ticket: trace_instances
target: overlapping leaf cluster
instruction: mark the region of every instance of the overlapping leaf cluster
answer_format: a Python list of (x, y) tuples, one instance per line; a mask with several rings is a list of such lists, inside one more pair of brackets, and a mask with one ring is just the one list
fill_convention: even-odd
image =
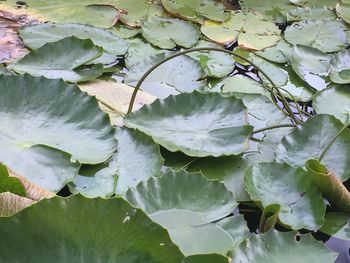
[[(19, 35), (30, 53), (0, 68), (0, 242), (0, 262), (67, 262), (315, 262), (334, 262), (338, 254), (326, 248), (310, 234), (300, 234), (317, 230), (343, 240), (349, 240), (350, 194), (346, 186), (350, 177), (350, 52), (349, 2), (328, 0), (318, 1), (262, 1), (240, 0), (240, 10), (233, 10), (220, 1), (208, 0), (165, 0), (157, 1), (135, 0), (43, 1), (31, 0), (26, 2), (7, 0), (0, 3), (0, 14), (12, 19), (26, 17), (26, 25), (20, 28)], [(246, 225), (251, 213), (259, 214), (259, 227), (255, 229)], [(59, 197), (63, 192), (73, 193), (68, 199)]]

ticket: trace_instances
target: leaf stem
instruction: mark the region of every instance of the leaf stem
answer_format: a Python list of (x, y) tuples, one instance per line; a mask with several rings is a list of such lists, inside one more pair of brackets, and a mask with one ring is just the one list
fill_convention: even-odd
[(298, 126), (294, 124), (278, 124), (280, 125), (269, 126), (264, 128), (258, 129), (252, 132), (252, 134), (254, 134), (262, 132), (273, 129), (280, 128), (290, 127), (294, 127), (294, 128)]
[(232, 51), (220, 48), (208, 47), (203, 47), (201, 48), (194, 48), (175, 53), (157, 63), (145, 72), (136, 85), (133, 92), (129, 105), (128, 109), (127, 114), (131, 114), (137, 93), (145, 79), (156, 69), (164, 63), (172, 59), (185, 54), (198, 51), (214, 51), (226, 53), (238, 58), (248, 63), (255, 68), (270, 82), (273, 87), (270, 92), (272, 96), (274, 88), (277, 93), (289, 115), (293, 120), (297, 124), (301, 123), (295, 116), (289, 104), (285, 98), (281, 93), (281, 92), (272, 79), (257, 65), (246, 58), (242, 56), (237, 54)]
[(345, 124), (338, 132), (335, 136), (324, 149), (320, 155), (319, 159), (318, 159), (320, 163), (322, 160), (323, 159), (330, 148), (334, 143), (336, 140), (341, 134), (350, 124), (349, 118), (349, 114), (348, 113), (347, 118)]

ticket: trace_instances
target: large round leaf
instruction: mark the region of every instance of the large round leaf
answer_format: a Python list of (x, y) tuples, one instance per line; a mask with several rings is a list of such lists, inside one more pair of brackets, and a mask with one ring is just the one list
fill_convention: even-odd
[(296, 232), (290, 232), (284, 233), (271, 230), (264, 235), (254, 235), (249, 239), (241, 244), (239, 250), (233, 251), (233, 262), (248, 263), (254, 262), (255, 263), (271, 263), (273, 262), (296, 263), (294, 262), (303, 263), (317, 262), (322, 263), (333, 263), (338, 254), (326, 248), (320, 241), (316, 241), (310, 234), (300, 236), (300, 240), (297, 239), (298, 233)]
[(316, 186), (311, 179), (302, 168), (294, 168), (286, 164), (270, 163), (261, 163), (252, 166), (246, 170), (245, 183), (246, 190), (254, 201), (260, 201), (265, 209), (268, 205), (276, 204), (280, 206), (279, 219), (282, 223), (296, 230), (304, 228), (312, 230), (316, 230), (321, 227), (324, 222), (325, 206), (321, 194)]
[[(289, 134), (284, 137), (281, 143), (277, 148), (276, 152), (276, 159), (281, 162), (286, 162), (293, 165), (303, 166), (306, 160), (320, 158), (321, 153), (334, 138), (344, 125), (333, 116), (325, 115), (318, 115), (309, 119), (303, 124), (296, 128)], [(350, 177), (350, 162), (348, 161), (350, 157), (350, 129), (345, 129), (329, 149), (321, 162), (328, 167), (328, 169), (336, 173), (337, 177), (344, 181)]]
[(276, 63), (287, 63), (286, 55), (284, 54), (288, 54), (292, 48), (292, 46), (283, 39), (282, 39), (274, 46), (266, 48), (261, 51), (259, 51), (255, 52), (255, 54), (263, 58)]
[(173, 229), (181, 227), (201, 225), (220, 219), (230, 214), (237, 205), (233, 198), (232, 193), (227, 190), (223, 184), (217, 181), (210, 181), (198, 173), (194, 174), (190, 174), (183, 171), (176, 172), (170, 171), (158, 178), (152, 177), (144, 182), (139, 183), (135, 188), (131, 188), (127, 191), (125, 196), (128, 201), (135, 206), (141, 208), (154, 221), (166, 228)]
[(145, 106), (138, 111), (126, 117), (124, 121), (126, 126), (136, 128), (152, 137), (155, 141), (171, 151), (181, 151), (188, 155), (200, 157), (208, 156), (237, 155), (246, 150), (248, 146), (248, 139), (252, 131), (252, 126), (247, 125), (245, 109), (242, 101), (232, 96), (227, 98), (215, 93), (209, 94), (203, 94), (195, 92), (191, 94), (186, 93), (175, 96), (171, 96), (163, 100), (156, 100), (153, 104)]
[(183, 256), (178, 249), (170, 240), (165, 230), (150, 221), (144, 213), (132, 207), (124, 201), (120, 199), (105, 200), (101, 199), (88, 199), (78, 195), (68, 198), (55, 198), (43, 201), (10, 218), (0, 218), (0, 230), (1, 236), (0, 261), (11, 263), (19, 262), (36, 263), (45, 263), (53, 261), (57, 263), (76, 262), (126, 262), (131, 263), (148, 262), (152, 263), (169, 262), (177, 263), (182, 261)]
[(297, 8), (290, 11), (287, 15), (287, 21), (290, 22), (306, 20), (336, 20), (337, 16), (333, 9), (324, 6), (320, 7), (312, 7), (307, 6), (303, 7), (297, 7)]
[(313, 100), (312, 106), (317, 113), (322, 114), (329, 114), (334, 116), (338, 119), (345, 123), (350, 112), (350, 90), (348, 86), (340, 85), (335, 85), (321, 91), (317, 93)]
[(350, 83), (350, 50), (346, 49), (348, 50), (341, 51), (334, 55), (330, 62), (330, 77), (332, 81), (336, 83), (343, 84)]
[(202, 33), (214, 41), (221, 44), (229, 44), (236, 40), (238, 41), (238, 45), (243, 48), (256, 50), (260, 50), (275, 44), (281, 39), (280, 35), (280, 31), (274, 23), (266, 20), (266, 18), (259, 14), (251, 12), (247, 13), (236, 11), (237, 12), (232, 12), (229, 19), (223, 23), (219, 23), (207, 20), (201, 28)]
[(224, 5), (222, 3), (211, 0), (193, 0), (189, 1), (185, 0), (161, 0), (162, 3), (167, 12), (171, 14), (185, 19), (195, 21), (193, 22), (203, 23), (205, 18), (215, 21), (221, 22), (227, 20), (227, 14), (223, 11), (225, 11)]
[(336, 11), (339, 17), (343, 19), (345, 21), (350, 24), (350, 1), (344, 0), (346, 1), (340, 0), (338, 4), (336, 6)]
[(300, 44), (313, 47), (318, 49), (323, 52), (330, 52), (339, 51), (346, 48), (348, 45), (346, 37), (346, 32), (348, 28), (343, 22), (338, 20), (333, 21), (309, 20), (294, 23), (286, 29), (284, 36), (287, 41), (293, 45)]
[(144, 24), (142, 28), (142, 35), (146, 40), (154, 45), (164, 49), (172, 49), (178, 46), (189, 48), (195, 45), (199, 38), (199, 33), (197, 27), (190, 23), (179, 19), (160, 17), (150, 17)]
[(75, 37), (69, 37), (52, 43), (48, 43), (38, 49), (34, 50), (21, 59), (10, 65), (9, 68), (19, 73), (28, 73), (34, 76), (43, 76), (47, 78), (54, 79), (62, 78), (66, 81), (73, 82), (79, 82), (84, 81), (98, 77), (103, 73), (101, 65), (95, 65), (90, 69), (78, 68), (81, 66), (101, 56), (103, 52), (102, 48), (95, 46), (91, 40), (82, 40)]
[(82, 163), (98, 163), (106, 161), (114, 152), (116, 145), (113, 137), (114, 131), (109, 123), (107, 115), (100, 110), (95, 99), (80, 91), (78, 87), (66, 84), (60, 80), (50, 80), (43, 78), (35, 78), (28, 75), (22, 76), (0, 76), (0, 121), (2, 125), (0, 131), (0, 140), (2, 146), (0, 150), (0, 161), (7, 165), (17, 173), (50, 190), (57, 191), (74, 178), (77, 172), (78, 165), (71, 163), (71, 158)]

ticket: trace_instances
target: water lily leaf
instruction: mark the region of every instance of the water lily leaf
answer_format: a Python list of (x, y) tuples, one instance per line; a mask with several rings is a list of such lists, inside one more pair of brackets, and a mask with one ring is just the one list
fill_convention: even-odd
[(343, 84), (350, 83), (350, 50), (345, 50), (337, 53), (333, 56), (330, 62), (330, 77), (332, 81), (336, 83)]
[(336, 6), (336, 11), (338, 16), (342, 19), (349, 24), (350, 24), (350, 2), (348, 1), (344, 1), (340, 0), (338, 4)]
[(162, 3), (167, 12), (168, 12), (172, 15), (189, 20), (202, 24), (206, 20), (204, 19), (209, 19), (215, 21), (222, 22), (227, 19), (228, 15), (225, 11), (225, 6), (221, 3), (216, 1), (210, 0), (195, 0), (191, 1), (181, 0), (161, 0)]
[(117, 131), (116, 137), (118, 142), (116, 161), (116, 166), (118, 173), (118, 182), (115, 190), (117, 195), (124, 195), (129, 188), (134, 187), (141, 181), (145, 181), (153, 176), (158, 176), (164, 161), (160, 153), (159, 145), (155, 144), (151, 138), (144, 134), (136, 130), (131, 130), (122, 128)]
[(292, 48), (292, 46), (283, 39), (282, 39), (274, 46), (266, 48), (260, 51), (255, 52), (255, 54), (267, 60), (277, 63), (287, 63), (286, 55), (284, 54), (289, 54), (289, 53)]
[(190, 174), (183, 171), (176, 172), (170, 171), (158, 178), (152, 177), (144, 182), (139, 183), (135, 188), (130, 188), (126, 193), (125, 198), (133, 205), (140, 208), (154, 221), (168, 229), (173, 229), (181, 227), (202, 225), (222, 218), (230, 214), (237, 205), (233, 198), (232, 193), (227, 190), (223, 184), (217, 181), (210, 181), (200, 174)]
[(294, 23), (286, 29), (284, 36), (285, 40), (286, 40), (293, 45), (299, 44), (312, 47), (318, 49), (323, 52), (332, 52), (339, 51), (345, 49), (348, 45), (346, 35), (348, 28), (342, 21), (337, 21), (307, 20), (303, 21)]
[[(53, 258), (57, 263), (82, 261), (103, 262), (148, 262), (152, 263), (161, 262), (181, 262), (183, 256), (178, 249), (171, 241), (166, 231), (154, 223), (142, 212), (132, 207), (121, 199), (106, 200), (102, 199), (87, 199), (78, 195), (67, 198), (55, 198), (43, 201), (26, 209), (20, 213), (10, 218), (0, 218), (1, 243), (5, 245), (0, 247), (0, 260), (4, 262), (32, 262), (43, 263)], [(15, 253), (13, 251), (18, 250), (18, 246), (23, 249)], [(70, 232), (74, 228), (74, 235)], [(39, 239), (43, 242), (35, 242)]]
[(299, 6), (304, 7), (323, 7), (321, 6), (332, 8), (336, 5), (337, 1), (335, 0), (288, 0), (292, 3)]
[[(303, 166), (306, 160), (311, 159), (318, 159), (321, 153), (325, 148), (334, 138), (337, 133), (341, 130), (344, 125), (334, 117), (329, 115), (316, 115), (295, 129), (289, 134), (284, 137), (281, 143), (277, 148), (276, 153), (276, 160), (282, 162), (286, 162), (292, 165)], [(322, 163), (327, 166), (330, 170), (335, 172), (338, 178), (342, 181), (347, 180), (350, 176), (350, 163), (348, 162), (350, 154), (350, 130), (345, 129), (330, 148), (324, 157)]]
[[(45, 198), (51, 198), (55, 196), (54, 193), (48, 191), (32, 183), (25, 178), (16, 174), (5, 166), (0, 163), (0, 173), (2, 189), (0, 195), (0, 217), (8, 217), (13, 215), (17, 213), (27, 207)], [(3, 184), (7, 184), (7, 186)]]
[(122, 39), (118, 37), (112, 33), (106, 30), (99, 28), (87, 25), (70, 23), (61, 24), (49, 23), (44, 23), (46, 24), (31, 25), (23, 27), (19, 30), (20, 35), (24, 42), (24, 44), (32, 49), (36, 49), (41, 47), (45, 44), (49, 42), (55, 42), (68, 37), (73, 36), (82, 39), (91, 39), (96, 46), (103, 47), (104, 53), (108, 53), (105, 55), (114, 55), (114, 60), (118, 56), (122, 56), (126, 54), (128, 48), (128, 44)]
[(312, 87), (317, 90), (323, 90), (327, 86), (326, 78), (329, 73), (329, 64), (332, 56), (324, 53), (314, 48), (306, 46), (300, 45), (296, 45), (289, 54), (288, 60), (296, 74), (307, 83)]
[(278, 217), (281, 207), (279, 204), (272, 204), (265, 207), (264, 207), (262, 215), (260, 219), (259, 228), (260, 232), (263, 233), (264, 233), (275, 227), (276, 223), (277, 223)]
[(265, 208), (271, 205), (280, 205), (280, 211), (278, 217), (281, 222), (295, 230), (304, 228), (312, 230), (316, 230), (320, 228), (324, 222), (324, 217), (326, 209), (321, 195), (311, 178), (307, 176), (305, 171), (301, 168), (294, 168), (286, 164), (270, 163), (260, 163), (252, 166), (246, 170), (245, 183), (246, 190), (254, 201), (260, 201), (263, 207)]
[(247, 125), (245, 114), (245, 109), (242, 101), (232, 97), (224, 98), (218, 94), (201, 94), (196, 92), (191, 94), (186, 93), (175, 96), (171, 96), (163, 100), (157, 100), (152, 104), (142, 108), (138, 111), (126, 117), (124, 121), (126, 126), (137, 129), (149, 135), (158, 143), (170, 151), (181, 151), (190, 156), (202, 157), (207, 156), (238, 155), (247, 149), (248, 139), (252, 131), (252, 126)]
[[(111, 81), (95, 80), (79, 84), (79, 88), (87, 93), (92, 96), (95, 96), (99, 103), (100, 108), (105, 112), (109, 114), (110, 120), (113, 125), (123, 126), (123, 122), (122, 118), (127, 112), (129, 104), (134, 88), (122, 83), (118, 83)], [(136, 98), (133, 109), (135, 111), (142, 107), (143, 105), (152, 103), (156, 98), (148, 93), (141, 91), (139, 91)]]
[(133, 37), (142, 32), (140, 28), (132, 28), (125, 26), (121, 24), (117, 24), (112, 28), (110, 30), (113, 34), (118, 36), (119, 37), (124, 39), (128, 39)]
[(290, 11), (287, 15), (287, 21), (296, 22), (294, 21), (311, 20), (336, 20), (337, 16), (333, 9), (325, 6), (319, 7), (312, 7), (306, 6), (304, 7), (297, 7), (297, 8)]
[[(186, 55), (199, 62), (201, 66), (209, 77), (219, 78), (224, 77), (228, 75), (233, 71), (234, 67), (234, 61), (232, 57), (228, 54), (220, 52), (212, 51), (204, 51), (200, 52), (191, 52)], [(207, 47), (218, 47), (220, 46), (211, 42), (203, 40), (200, 40), (194, 48)]]
[(190, 256), (185, 258), (182, 263), (214, 263), (212, 262), (219, 263), (228, 263), (229, 261), (229, 259), (228, 258), (221, 255), (211, 254), (207, 255), (200, 255)]
[(348, 213), (335, 212), (331, 212), (326, 214), (325, 218), (325, 222), (320, 231), (329, 235), (336, 238), (349, 241), (350, 239), (350, 224), (349, 226), (350, 214)]
[(103, 73), (103, 69), (102, 65), (94, 65), (91, 69), (77, 68), (89, 62), (102, 55), (103, 49), (94, 45), (91, 40), (82, 40), (75, 37), (70, 37), (52, 43), (48, 43), (38, 49), (34, 50), (21, 59), (9, 65), (9, 68), (19, 73), (28, 73), (34, 76), (43, 76), (47, 78), (54, 79), (61, 78), (66, 81), (73, 82), (79, 82), (84, 81), (98, 77)]
[(61, 23), (61, 22), (65, 23), (69, 22), (76, 23), (90, 24), (95, 26), (107, 28), (113, 26), (116, 22), (120, 14), (118, 10), (112, 5), (119, 1), (111, 0), (113, 1), (99, 0), (87, 0), (83, 2), (76, 0), (65, 0), (61, 1), (49, 0), (26, 0), (24, 6), (21, 1), (13, 0), (9, 0), (0, 2), (0, 10), (5, 11), (12, 16), (20, 17), (27, 16), (27, 20), (33, 20), (45, 22), (47, 21)]
[[(150, 74), (142, 85), (141, 88), (145, 91), (159, 98), (164, 98), (170, 95), (174, 95), (180, 92), (190, 92), (201, 89), (205, 86), (206, 81), (201, 79), (205, 78), (205, 73), (202, 69), (199, 62), (196, 61), (187, 56), (181, 56), (168, 61), (159, 67)], [(133, 65), (129, 70), (130, 70), (126, 75), (125, 82), (132, 85), (136, 85), (137, 82), (141, 77), (150, 67), (166, 57), (168, 57), (164, 54), (158, 54), (160, 55), (149, 56), (142, 61)]]
[(314, 110), (319, 114), (329, 114), (334, 116), (345, 124), (347, 117), (350, 112), (350, 91), (349, 87), (342, 85), (333, 85), (328, 88), (321, 91), (316, 94), (313, 100), (312, 106)]
[(308, 172), (308, 174), (313, 180), (323, 195), (325, 196), (332, 206), (341, 210), (342, 211), (350, 213), (350, 193), (342, 183), (340, 179), (333, 173), (335, 172), (330, 171), (317, 160), (311, 159), (306, 162), (305, 166)]
[(1, 128), (0, 139), (1, 143), (0, 160), (16, 172), (37, 184), (51, 191), (58, 191), (68, 182), (73, 180), (80, 165), (71, 162), (76, 160), (82, 163), (96, 164), (106, 161), (115, 151), (116, 143), (113, 138), (114, 130), (109, 124), (107, 115), (99, 109), (95, 99), (82, 92), (74, 85), (68, 85), (60, 80), (50, 80), (43, 78), (35, 78), (28, 75), (21, 76), (0, 76), (0, 122), (4, 124)]
[[(233, 251), (233, 257), (232, 262), (236, 262), (247, 263), (252, 262), (259, 263), (282, 262), (290, 263), (295, 262), (306, 263), (310, 262), (329, 263), (334, 262), (337, 256), (337, 253), (330, 250), (324, 246), (321, 242), (314, 239), (311, 234), (308, 234), (300, 236), (297, 232), (279, 232), (275, 230), (271, 230), (262, 235), (254, 235), (249, 239), (242, 243), (239, 250)], [(301, 239), (298, 242), (297, 236)]]
[(243, 48), (255, 50), (260, 50), (276, 44), (281, 38), (279, 28), (273, 23), (269, 21), (263, 16), (257, 13), (250, 12), (248, 13), (244, 13), (240, 11), (232, 12), (228, 20), (222, 23), (219, 23), (207, 20), (201, 28), (203, 34), (212, 40), (220, 44), (227, 45), (237, 40), (240, 47)]
[(189, 22), (184, 21), (179, 19), (162, 17), (152, 17), (146, 20), (142, 28), (142, 35), (147, 41), (156, 46), (165, 49), (172, 49), (178, 46), (189, 48), (195, 45), (199, 38), (199, 32), (196, 26)]
[(229, 156), (231, 157), (211, 158), (213, 157), (200, 158), (194, 161), (190, 164), (186, 170), (192, 172), (201, 172), (206, 178), (211, 179), (215, 179), (223, 182), (227, 189), (232, 192), (233, 196), (236, 201), (249, 201), (251, 200), (244, 188), (244, 170), (250, 166), (249, 162), (245, 160), (239, 156)]
[(152, 9), (153, 3), (147, 0), (115, 0), (111, 1), (108, 1), (112, 3), (115, 2), (115, 6), (123, 10), (119, 18), (121, 22), (131, 27), (140, 27), (146, 19)]

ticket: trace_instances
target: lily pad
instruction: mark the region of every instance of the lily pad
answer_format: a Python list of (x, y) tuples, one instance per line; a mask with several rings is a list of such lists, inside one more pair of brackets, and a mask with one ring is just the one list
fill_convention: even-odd
[(141, 29), (139, 28), (132, 28), (125, 26), (121, 24), (117, 24), (112, 28), (110, 30), (111, 32), (119, 37), (124, 39), (128, 39), (134, 37), (138, 34), (141, 33)]
[(292, 229), (297, 230), (304, 228), (312, 230), (318, 230), (323, 224), (326, 209), (321, 194), (316, 186), (311, 179), (302, 168), (294, 168), (286, 164), (270, 163), (260, 163), (252, 166), (246, 170), (245, 183), (246, 190), (254, 201), (260, 201), (264, 208), (275, 204), (280, 206), (280, 211), (278, 217), (283, 224), (291, 227)]
[[(281, 143), (276, 150), (276, 160), (298, 166), (304, 166), (305, 160), (314, 159), (318, 159), (325, 148), (334, 138), (344, 125), (340, 121), (334, 117), (329, 115), (318, 115), (308, 119), (305, 123), (294, 129), (290, 134), (289, 134), (284, 137)], [(343, 181), (347, 180), (350, 176), (350, 165), (349, 161), (350, 155), (350, 129), (345, 129), (337, 139), (335, 143), (330, 147), (322, 162), (325, 165), (331, 170), (336, 173), (337, 177)]]
[(118, 56), (122, 56), (126, 54), (128, 48), (128, 44), (122, 39), (107, 30), (87, 25), (70, 23), (61, 24), (49, 23), (43, 24), (31, 25), (23, 27), (19, 30), (20, 35), (23, 40), (24, 44), (32, 49), (37, 49), (50, 42), (55, 42), (68, 37), (73, 36), (82, 39), (90, 39), (96, 46), (103, 47), (103, 50), (108, 54)]
[(347, 32), (348, 28), (342, 21), (337, 20), (333, 21), (311, 20), (307, 20), (305, 21), (297, 22), (288, 27), (285, 32), (284, 37), (287, 41), (293, 45), (299, 44), (312, 47), (317, 49), (323, 52), (332, 52), (339, 51), (345, 49), (348, 45), (346, 37)]
[[(294, 262), (307, 263), (312, 262), (327, 263), (334, 262), (337, 256), (337, 253), (330, 250), (323, 245), (321, 241), (316, 241), (310, 234), (300, 235), (296, 232), (279, 232), (275, 230), (269, 230), (266, 234), (260, 235), (254, 235), (249, 239), (241, 244), (239, 250), (233, 251), (233, 262), (249, 263), (251, 262), (260, 263), (283, 262), (290, 263)], [(295, 237), (299, 236), (300, 240)]]
[(213, 254), (209, 254), (211, 255), (200, 255), (190, 256), (185, 258), (182, 263), (214, 263), (212, 262), (219, 263), (228, 263), (229, 261), (229, 259), (228, 258), (221, 255)]
[(342, 19), (349, 24), (350, 24), (350, 2), (348, 1), (344, 1), (340, 0), (338, 4), (336, 6), (336, 11), (338, 16)]
[(273, 23), (269, 21), (263, 16), (257, 13), (250, 12), (248, 13), (244, 13), (240, 11), (232, 12), (228, 20), (222, 23), (219, 23), (207, 20), (201, 28), (203, 34), (212, 40), (220, 44), (227, 45), (237, 40), (240, 47), (243, 48), (255, 50), (260, 50), (276, 44), (281, 38), (279, 28)]
[(115, 151), (116, 143), (113, 137), (114, 131), (109, 123), (107, 115), (100, 110), (95, 99), (82, 92), (74, 85), (68, 85), (60, 80), (50, 80), (43, 78), (35, 78), (28, 75), (22, 76), (0, 76), (0, 94), (0, 120), (2, 124), (0, 138), (1, 143), (0, 160), (16, 172), (50, 191), (58, 191), (68, 182), (73, 180), (80, 165), (71, 162), (76, 160), (82, 163), (96, 164), (106, 161)]
[(297, 7), (297, 8), (290, 11), (287, 15), (287, 21), (292, 21), (292, 22), (296, 21), (309, 20), (336, 20), (337, 16), (333, 8), (325, 7), (327, 6), (317, 7), (311, 7), (307, 6), (305, 7)]
[[(103, 262), (148, 262), (152, 263), (161, 262), (181, 262), (183, 256), (176, 246), (172, 243), (166, 231), (154, 223), (142, 212), (132, 207), (121, 199), (104, 200), (100, 199), (87, 199), (78, 195), (67, 198), (55, 198), (43, 201), (10, 218), (0, 218), (1, 245), (0, 252), (0, 260), (4, 262), (28, 262), (44, 263), (53, 258), (57, 263), (82, 261)], [(72, 229), (74, 229), (74, 235), (72, 235)], [(19, 252), (18, 247), (22, 248)]]
[(218, 84), (221, 86), (221, 90), (223, 93), (234, 92), (242, 93), (257, 94), (261, 94), (270, 97), (270, 93), (258, 82), (250, 78), (243, 75), (236, 75), (227, 78)]
[(224, 98), (218, 94), (201, 94), (197, 92), (190, 94), (186, 93), (175, 96), (171, 96), (163, 100), (157, 100), (152, 104), (141, 109), (125, 118), (125, 125), (131, 128), (136, 128), (141, 131), (152, 137), (154, 141), (171, 151), (181, 151), (190, 156), (202, 157), (207, 156), (238, 155), (248, 148), (248, 139), (252, 131), (252, 126), (247, 125), (244, 106), (242, 101), (232, 97)]
[(341, 84), (345, 84), (350, 83), (350, 50), (344, 50), (335, 54), (332, 58), (330, 62), (330, 77), (333, 82)]
[(227, 190), (223, 184), (217, 181), (212, 181), (207, 179), (199, 173), (191, 174), (182, 171), (176, 172), (170, 171), (158, 178), (152, 177), (144, 182), (139, 183), (135, 188), (130, 188), (125, 195), (126, 200), (133, 205), (140, 208), (154, 221), (168, 229), (174, 229), (189, 226), (199, 226), (222, 218), (230, 214), (237, 205), (233, 198), (232, 193)]
[(260, 51), (255, 52), (255, 54), (263, 58), (276, 63), (287, 63), (286, 55), (284, 54), (288, 54), (292, 48), (292, 46), (283, 39), (282, 39), (274, 46), (266, 48)]
[(94, 45), (91, 40), (82, 40), (75, 37), (70, 37), (52, 43), (48, 43), (38, 49), (34, 50), (21, 59), (9, 65), (9, 68), (19, 73), (28, 73), (34, 76), (43, 76), (47, 78), (54, 79), (62, 78), (63, 80), (71, 82), (79, 82), (93, 79), (99, 76), (103, 73), (103, 69), (102, 65), (95, 65), (90, 68), (92, 69), (80, 68), (79, 67), (93, 60), (102, 55), (103, 49)]
[(0, 6), (0, 10), (5, 11), (13, 17), (15, 16), (20, 17), (27, 16), (28, 20), (47, 22), (46, 21), (61, 23), (65, 23), (69, 22), (74, 23), (79, 23), (90, 24), (99, 27), (109, 28), (115, 24), (120, 14), (118, 10), (112, 5), (117, 3), (119, 0), (87, 0), (83, 2), (78, 0), (65, 0), (61, 1), (49, 0), (25, 0), (25, 5), (21, 5), (20, 1), (14, 0), (10, 0), (6, 1), (1, 1)]
[(146, 21), (142, 27), (142, 35), (146, 40), (154, 45), (164, 49), (172, 49), (178, 46), (189, 48), (195, 45), (199, 38), (199, 33), (197, 27), (191, 23), (178, 19), (173, 18), (157, 17), (151, 17)]
[(312, 105), (315, 111), (319, 114), (329, 114), (334, 116), (345, 124), (348, 114), (350, 114), (350, 90), (348, 86), (342, 85), (333, 85), (328, 88), (322, 91), (317, 93), (314, 98)]
[(201, 24), (206, 20), (204, 19), (209, 19), (215, 21), (222, 22), (226, 20), (228, 16), (225, 11), (225, 7), (222, 3), (212, 0), (193, 0), (189, 1), (185, 0), (161, 0), (162, 3), (166, 11), (175, 16), (196, 22)]
[(325, 218), (325, 222), (320, 231), (336, 238), (349, 241), (350, 239), (350, 224), (349, 226), (350, 214), (348, 213), (335, 212), (331, 212), (326, 214)]
[(5, 166), (0, 163), (0, 183), (1, 181), (0, 188), (0, 194), (5, 192), (9, 192), (20, 196), (26, 196), (26, 193), (24, 187), (18, 178), (12, 177), (10, 177), (7, 169), (6, 166)]
[(306, 46), (300, 45), (296, 45), (289, 54), (288, 60), (296, 74), (303, 80), (316, 90), (322, 90), (326, 88), (327, 82), (326, 78), (329, 73), (329, 64), (332, 56), (324, 53), (314, 48)]

